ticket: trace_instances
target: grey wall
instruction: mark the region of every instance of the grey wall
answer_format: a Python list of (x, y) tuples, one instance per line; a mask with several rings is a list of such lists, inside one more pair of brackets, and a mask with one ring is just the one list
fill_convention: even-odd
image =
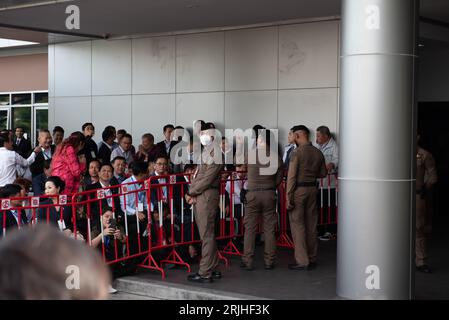
[(419, 84), (418, 93), (419, 101), (427, 102), (440, 101), (449, 101), (449, 42), (432, 41), (428, 40), (426, 41), (420, 41), (425, 45), (420, 48), (418, 63), (419, 61)]
[(281, 130), (281, 138), (285, 140), (289, 128), (296, 124), (305, 124), (313, 129), (322, 124), (328, 125), (333, 132), (337, 131), (338, 115), (338, 69), (339, 21), (325, 21), (310, 23), (169, 36), (114, 40), (101, 40), (49, 45), (49, 126), (62, 125), (68, 133), (79, 129), (83, 122), (92, 121), (97, 127), (96, 140), (101, 140), (101, 132), (107, 124), (128, 130), (140, 141), (140, 135), (146, 132), (154, 133), (156, 140), (162, 139), (162, 126), (167, 123), (192, 127), (192, 120), (199, 119), (216, 122), (219, 128), (249, 128), (257, 123)]

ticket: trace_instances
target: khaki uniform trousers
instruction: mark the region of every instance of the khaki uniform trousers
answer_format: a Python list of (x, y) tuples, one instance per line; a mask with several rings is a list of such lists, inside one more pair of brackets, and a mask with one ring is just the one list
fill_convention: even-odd
[(301, 265), (306, 266), (312, 263), (316, 262), (318, 247), (317, 231), (318, 211), (316, 202), (318, 189), (315, 187), (298, 187), (294, 193), (294, 208), (289, 211), (290, 226), (294, 245), (294, 254), (296, 263)]
[(244, 221), (245, 230), (244, 237), (244, 253), (242, 259), (245, 264), (249, 266), (253, 265), (255, 246), (255, 240), (257, 232), (257, 228), (259, 215), (262, 215), (263, 219), (264, 242), (265, 244), (264, 257), (265, 265), (272, 265), (275, 263), (276, 255), (276, 245), (275, 230), (277, 222), (276, 203), (276, 192), (273, 190), (268, 190), (264, 191), (249, 191), (246, 196), (246, 201)]
[(416, 255), (415, 260), (416, 266), (421, 266), (427, 264), (427, 257), (426, 236), (425, 232), (426, 220), (426, 203), (425, 199), (421, 199), (421, 195), (416, 195), (416, 225), (415, 248), (415, 253)]
[(194, 212), (197, 226), (202, 244), (201, 259), (198, 272), (201, 277), (210, 277), (212, 273), (219, 263), (215, 233), (215, 221), (217, 210), (219, 203), (219, 194), (217, 189), (209, 189), (197, 196), (195, 205), (194, 206)]

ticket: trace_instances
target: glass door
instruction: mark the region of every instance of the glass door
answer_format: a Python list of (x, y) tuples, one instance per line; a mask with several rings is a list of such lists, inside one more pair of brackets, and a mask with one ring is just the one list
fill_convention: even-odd
[(7, 129), (9, 129), (10, 109), (8, 108), (0, 108), (0, 130)]
[(35, 107), (34, 110), (34, 136), (37, 144), (38, 133), (40, 129), (48, 129), (48, 107)]

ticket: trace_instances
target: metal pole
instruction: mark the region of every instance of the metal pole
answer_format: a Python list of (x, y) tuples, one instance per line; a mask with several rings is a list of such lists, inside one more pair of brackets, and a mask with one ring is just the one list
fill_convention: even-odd
[(352, 299), (411, 299), (413, 294), (413, 265), (414, 191), (416, 111), (414, 98), (415, 86), (415, 74), (418, 0), (342, 0), (342, 13), (340, 124), (339, 197), (338, 201), (339, 213), (337, 263), (337, 295)]

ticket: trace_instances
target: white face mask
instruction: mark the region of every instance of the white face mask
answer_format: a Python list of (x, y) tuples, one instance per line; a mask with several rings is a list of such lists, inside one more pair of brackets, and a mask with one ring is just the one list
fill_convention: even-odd
[(207, 146), (211, 144), (212, 140), (211, 136), (209, 135), (201, 135), (200, 138), (201, 143), (203, 146)]

